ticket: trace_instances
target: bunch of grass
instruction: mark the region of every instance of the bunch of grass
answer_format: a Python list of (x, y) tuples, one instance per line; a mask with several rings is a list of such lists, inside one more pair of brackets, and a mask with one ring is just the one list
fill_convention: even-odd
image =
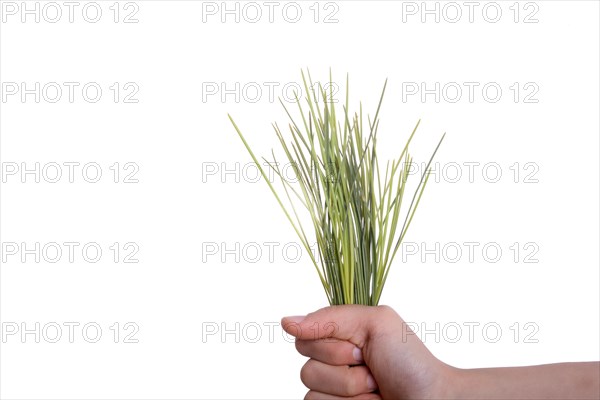
[[(296, 174), (297, 182), (291, 183), (285, 179), (273, 152), (273, 162), (265, 159), (283, 185), (283, 190), (289, 203), (286, 207), (231, 115), (227, 115), (314, 264), (330, 305), (351, 304), (378, 305), (393, 260), (410, 226), (428, 181), (431, 170), (431, 163), (443, 140), (443, 135), (433, 153), (410, 200), (405, 202), (405, 194), (412, 158), (407, 150), (420, 122), (416, 125), (397, 159), (386, 162), (385, 171), (380, 167), (376, 149), (380, 110), (387, 83), (386, 79), (373, 119), (367, 116), (366, 130), (361, 102), (358, 113), (349, 113), (349, 81), (347, 75), (345, 104), (340, 118), (336, 112), (333, 96), (333, 82), (329, 73), (329, 92), (319, 84), (316, 91), (308, 70), (308, 83), (303, 70), (302, 79), (306, 95), (306, 111), (297, 93), (295, 99), (300, 118), (297, 123), (284, 103), (279, 99), (290, 120), (288, 127), (291, 139), (288, 143), (276, 122), (272, 124), (283, 151)], [(318, 260), (311, 250), (309, 239), (298, 212), (299, 204), (307, 210), (314, 229), (318, 251)], [(407, 211), (401, 215), (401, 208), (408, 203)]]

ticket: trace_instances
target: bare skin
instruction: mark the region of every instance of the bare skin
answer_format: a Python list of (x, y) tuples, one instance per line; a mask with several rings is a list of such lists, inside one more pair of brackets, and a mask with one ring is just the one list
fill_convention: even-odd
[(472, 369), (458, 369), (442, 362), (432, 354), (392, 308), (385, 306), (371, 307), (355, 305), (327, 307), (302, 317), (286, 317), (281, 320), (285, 331), (296, 337), (296, 347), (299, 353), (310, 358), (301, 370), (301, 381), (310, 389), (305, 399), (336, 399), (347, 398), (371, 400), (382, 399), (600, 399), (600, 362), (578, 362), (519, 367)]

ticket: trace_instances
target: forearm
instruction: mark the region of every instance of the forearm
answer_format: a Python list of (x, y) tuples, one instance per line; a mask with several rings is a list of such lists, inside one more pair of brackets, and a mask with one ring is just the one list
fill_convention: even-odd
[(464, 399), (600, 399), (600, 362), (579, 362), (577, 363), (565, 363), (520, 367), (469, 369), (458, 369), (452, 368), (448, 376), (448, 386), (445, 394), (451, 398)]

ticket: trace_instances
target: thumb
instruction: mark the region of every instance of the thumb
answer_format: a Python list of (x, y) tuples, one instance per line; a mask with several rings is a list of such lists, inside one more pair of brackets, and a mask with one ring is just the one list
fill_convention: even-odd
[(340, 305), (323, 308), (305, 316), (285, 317), (281, 321), (283, 329), (289, 334), (299, 339), (310, 340), (332, 338), (349, 341), (361, 349), (376, 329), (380, 331), (383, 327), (381, 319), (383, 313), (395, 312), (390, 308), (386, 306)]

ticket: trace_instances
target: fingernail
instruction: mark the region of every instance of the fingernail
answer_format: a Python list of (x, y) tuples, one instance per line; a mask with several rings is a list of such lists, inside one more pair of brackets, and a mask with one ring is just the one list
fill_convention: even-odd
[(377, 383), (375, 382), (374, 378), (370, 373), (367, 377), (367, 386), (370, 391), (373, 391), (377, 389), (378, 387)]
[(284, 319), (286, 323), (294, 323), (298, 324), (302, 322), (305, 318), (307, 316), (290, 316), (282, 318)]
[(353, 350), (353, 356), (356, 361), (360, 363), (361, 363), (364, 361), (361, 349), (357, 347), (356, 346)]

